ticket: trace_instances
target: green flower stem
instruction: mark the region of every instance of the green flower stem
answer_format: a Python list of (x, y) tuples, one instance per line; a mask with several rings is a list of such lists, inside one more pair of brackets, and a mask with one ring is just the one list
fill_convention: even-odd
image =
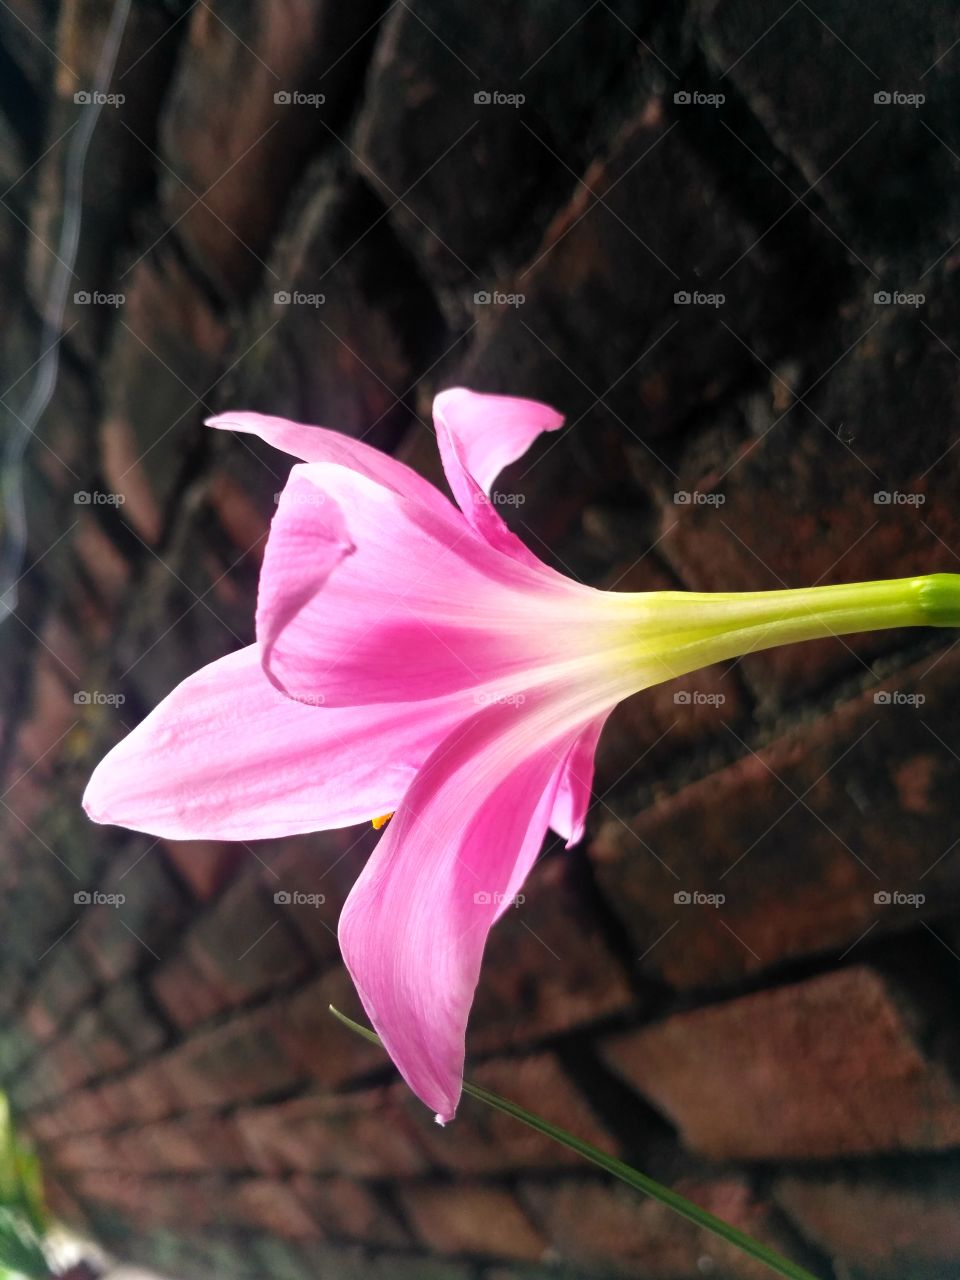
[[(766, 1245), (698, 1206), (684, 1197), (589, 1143), (525, 1110), (516, 1104), (485, 1089), (465, 1081), (463, 1087), (465, 1093), (503, 1113), (511, 1116), (580, 1155), (633, 1188), (644, 1193), (700, 1227), (709, 1231), (767, 1265), (776, 1274), (794, 1280), (819, 1280), (813, 1274), (782, 1256)], [(375, 1033), (360, 1025), (330, 1005), (330, 1012), (343, 1024), (373, 1044), (384, 1047)]]
[(655, 666), (659, 680), (681, 675), (717, 661), (797, 641), (909, 626), (960, 627), (960, 574), (933, 574), (916, 577), (773, 591), (725, 593), (655, 592), (623, 596), (636, 621), (632, 647), (634, 660), (641, 668)]

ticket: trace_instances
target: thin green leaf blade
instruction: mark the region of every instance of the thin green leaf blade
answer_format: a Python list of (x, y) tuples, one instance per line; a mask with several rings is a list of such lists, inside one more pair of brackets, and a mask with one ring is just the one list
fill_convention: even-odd
[[(791, 1280), (819, 1280), (815, 1275), (784, 1257), (768, 1246), (697, 1205), (676, 1192), (589, 1143), (537, 1116), (505, 1098), (465, 1081), (463, 1087), (464, 1093), (514, 1118), (571, 1150), (633, 1188), (653, 1198), (681, 1216), (739, 1248), (746, 1253), (764, 1263), (774, 1272)], [(331, 1013), (343, 1024), (370, 1042), (383, 1047), (377, 1035), (330, 1006)]]

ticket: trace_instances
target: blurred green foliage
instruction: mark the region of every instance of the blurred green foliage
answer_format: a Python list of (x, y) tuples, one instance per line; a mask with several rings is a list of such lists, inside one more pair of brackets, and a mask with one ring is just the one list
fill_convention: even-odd
[(49, 1219), (43, 1200), (41, 1172), (37, 1158), (18, 1140), (6, 1096), (0, 1093), (0, 1280), (16, 1280), (19, 1276), (46, 1280), (51, 1274), (42, 1246), (42, 1241), (49, 1225)]

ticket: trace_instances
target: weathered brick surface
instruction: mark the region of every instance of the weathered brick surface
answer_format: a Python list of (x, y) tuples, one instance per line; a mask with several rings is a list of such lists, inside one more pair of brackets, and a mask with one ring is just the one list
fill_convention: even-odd
[[(523, 1196), (562, 1258), (587, 1270), (630, 1277), (653, 1275), (664, 1280), (685, 1280), (692, 1275), (718, 1273), (740, 1280), (764, 1280), (769, 1273), (765, 1263), (745, 1257), (741, 1251), (686, 1222), (679, 1230), (670, 1211), (653, 1201), (640, 1198), (623, 1188), (578, 1179), (556, 1186), (531, 1184), (523, 1186)], [(754, 1193), (747, 1182), (731, 1177), (678, 1182), (676, 1187), (685, 1197), (790, 1257), (795, 1256), (794, 1247), (776, 1221), (774, 1206)]]
[[(551, 206), (586, 160), (582, 140), (596, 106), (595, 94), (600, 78), (624, 72), (634, 56), (633, 30), (645, 21), (644, 5), (628, 3), (613, 11), (586, 12), (566, 0), (541, 13), (537, 22), (520, 19), (506, 45), (496, 34), (514, 16), (506, 5), (489, 11), (489, 23), (468, 10), (460, 11), (426, 0), (392, 9), (376, 53), (372, 89), (357, 128), (357, 161), (366, 179), (377, 185), (405, 237), (410, 240), (433, 278), (476, 289), (477, 273), (505, 256), (515, 264), (532, 251)], [(502, 105), (482, 99), (493, 92), (520, 94), (527, 101)], [(575, 39), (563, 39), (574, 25), (579, 28)]]
[(960, 1225), (956, 1216), (959, 1174), (955, 1157), (946, 1161), (909, 1167), (902, 1178), (894, 1178), (862, 1167), (843, 1176), (796, 1176), (783, 1179), (775, 1189), (776, 1198), (805, 1234), (824, 1250), (863, 1277), (898, 1277), (906, 1273), (924, 1280), (949, 1274), (960, 1246)]
[(386, 1210), (373, 1191), (363, 1184), (349, 1177), (338, 1177), (321, 1180), (299, 1175), (292, 1180), (291, 1185), (299, 1201), (306, 1206), (312, 1218), (320, 1224), (324, 1232), (334, 1239), (351, 1239), (370, 1245), (386, 1248), (409, 1246), (411, 1237), (394, 1215)]
[[(742, 0), (721, 0), (707, 4), (706, 49), (719, 74), (730, 76), (780, 146), (795, 160), (805, 180), (796, 193), (816, 183), (818, 200), (824, 200), (855, 251), (869, 255), (905, 249), (910, 244), (936, 244), (939, 227), (926, 219), (952, 189), (947, 148), (920, 125), (916, 108), (875, 102), (876, 92), (924, 93), (924, 117), (940, 139), (951, 133), (947, 105), (955, 89), (957, 70), (942, 54), (960, 35), (954, 12), (932, 5), (920, 24), (892, 5), (877, 6), (863, 22), (854, 22), (844, 4), (834, 2), (810, 11), (801, 6), (776, 23)], [(844, 95), (822, 95), (813, 86), (843, 82)], [(901, 164), (888, 165), (890, 156), (900, 156), (909, 168), (911, 183), (903, 184)], [(865, 172), (875, 176), (869, 196), (862, 184)], [(803, 74), (813, 66), (817, 75)]]
[[(937, 336), (952, 331), (958, 318), (951, 270), (941, 266), (923, 280), (927, 301), (922, 309), (873, 304), (877, 281), (870, 281), (844, 310), (838, 335), (809, 353), (801, 367), (772, 369), (758, 359), (754, 366), (763, 386), (740, 408), (751, 428), (733, 448), (722, 436), (688, 451), (680, 467), (680, 486), (686, 491), (717, 492), (723, 505), (674, 505), (667, 491), (674, 481), (663, 479), (660, 551), (689, 585), (699, 590), (742, 590), (914, 574), (920, 565), (953, 571), (959, 530), (950, 494), (956, 483), (956, 410), (957, 368)], [(894, 648), (903, 634), (883, 633), (819, 641), (749, 656), (740, 665), (759, 696), (769, 703), (790, 702), (842, 672), (860, 673), (874, 656)], [(914, 369), (924, 388), (924, 431), (918, 436), (905, 430), (898, 389), (904, 367)]]
[(596, 1018), (623, 1010), (630, 1004), (629, 987), (619, 965), (608, 947), (598, 920), (592, 917), (566, 859), (559, 855), (538, 865), (524, 890), (525, 901), (510, 911), (491, 934), (476, 998), (475, 1017), (468, 1035), (468, 1052), (478, 1053), (512, 1043), (527, 1043), (542, 1036), (570, 1029), (585, 1019)]
[[(677, 1124), (686, 1144), (715, 1157), (800, 1158), (911, 1150), (932, 1150), (956, 1146), (960, 1132), (960, 1091), (949, 1065), (925, 1046), (932, 1027), (919, 1022), (909, 998), (869, 967), (856, 967), (687, 1013), (608, 1041), (604, 1053), (611, 1065)], [(944, 1017), (939, 1009), (928, 1014), (932, 1024)]]
[(957, 716), (953, 690), (959, 669), (955, 652), (923, 659), (815, 720), (643, 811), (631, 824), (607, 815), (590, 849), (602, 884), (628, 929), (641, 970), (682, 988), (728, 983), (795, 956), (849, 949), (869, 930), (876, 935), (915, 928), (918, 920), (952, 911), (960, 896), (959, 863), (949, 854), (958, 761), (938, 746), (957, 737)]
[(275, 985), (284, 985), (302, 976), (306, 967), (306, 957), (295, 936), (274, 902), (269, 902), (257, 878), (248, 874), (223, 894), (215, 908), (200, 921), (186, 940), (186, 951), (203, 974), (233, 999), (239, 1001), (256, 997)]
[[(88, 824), (78, 802), (93, 763), (189, 672), (251, 640), (262, 547), (292, 460), (251, 438), (203, 430), (207, 413), (243, 407), (333, 426), (396, 453), (445, 486), (429, 416), (434, 391), (457, 383), (549, 399), (568, 420), (497, 480), (506, 522), (557, 570), (609, 590), (742, 589), (955, 569), (960, 324), (956, 293), (958, 19), (943, 6), (789, 6), (781, 15), (735, 0), (680, 5), (495, 3), (491, 9), (380, 0), (211, 0), (210, 5), (133, 5), (110, 88), (126, 98), (104, 107), (89, 147), (55, 391), (23, 455), (27, 526), (18, 586), (0, 665), (1, 1081), (50, 1174), (53, 1202), (126, 1260), (184, 1279), (530, 1280), (754, 1274), (748, 1265), (587, 1172), (525, 1128), (465, 1097), (456, 1122), (441, 1131), (377, 1050), (334, 1022), (328, 1004), (363, 1017), (335, 941), (339, 910), (378, 837), (370, 828), (235, 845), (158, 841)], [(954, 814), (957, 658), (949, 636), (898, 631), (758, 653), (637, 695), (612, 715), (599, 752), (587, 850), (552, 850), (490, 939), (468, 1038), (468, 1075), (650, 1170), (762, 1235), (825, 1279), (952, 1275), (960, 1255), (949, 1212), (960, 1111), (951, 1007), (958, 951)], [(10, 448), (37, 384), (49, 285), (75, 148), (111, 10), (90, 0), (0, 3), (0, 403)], [(73, 300), (95, 289), (125, 295), (117, 307)], [(694, 891), (724, 893), (722, 906), (673, 900)], [(924, 94), (922, 105), (873, 100), (893, 92)], [(682, 1143), (724, 1161), (700, 1166)]]
[(163, 510), (180, 478), (185, 450), (196, 446), (202, 430), (200, 423), (210, 412), (209, 390), (218, 376), (227, 338), (224, 324), (168, 246), (161, 244), (155, 252), (132, 267), (125, 281), (126, 299), (108, 360), (108, 398), (101, 433), (104, 474), (111, 490), (124, 495), (123, 515), (141, 538), (156, 544), (163, 531)]
[[(419, 1103), (401, 1089), (399, 1097), (416, 1126), (418, 1140), (439, 1165), (466, 1174), (497, 1173), (512, 1169), (564, 1166), (579, 1163), (578, 1156), (500, 1112), (464, 1097), (455, 1126), (439, 1127)], [(502, 1059), (481, 1064), (470, 1071), (470, 1081), (503, 1096), (614, 1155), (619, 1149), (618, 1136), (600, 1124), (584, 1099), (566, 1075), (555, 1055), (541, 1054), (526, 1057)]]
[(502, 1189), (463, 1182), (456, 1186), (423, 1184), (400, 1189), (401, 1201), (420, 1237), (431, 1247), (442, 1253), (510, 1257), (531, 1261), (541, 1259), (547, 1244), (532, 1224), (513, 1195)]
[(344, 1096), (310, 1095), (275, 1106), (248, 1110), (240, 1114), (239, 1125), (257, 1166), (279, 1173), (293, 1170), (306, 1173), (342, 1173), (360, 1177), (407, 1176), (425, 1171), (429, 1165), (421, 1144), (416, 1140), (412, 1123), (395, 1091), (356, 1092)]
[[(160, 131), (166, 166), (162, 175), (162, 204), (170, 223), (178, 224), (198, 267), (227, 295), (247, 292), (262, 270), (262, 261), (296, 175), (305, 157), (325, 140), (349, 112), (380, 7), (378, 0), (366, 0), (345, 10), (324, 0), (299, 0), (283, 7), (260, 2), (248, 5), (219, 2), (193, 11), (188, 22), (187, 46), (180, 61)], [(278, 100), (276, 95), (313, 94), (328, 99), (318, 105)], [(208, 122), (205, 129), (195, 128), (198, 117)]]

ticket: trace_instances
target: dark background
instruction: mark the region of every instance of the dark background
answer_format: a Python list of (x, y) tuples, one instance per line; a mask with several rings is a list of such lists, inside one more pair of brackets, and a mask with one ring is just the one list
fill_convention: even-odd
[[(472, 1102), (441, 1132), (377, 1053), (330, 1022), (328, 1002), (357, 1011), (334, 942), (337, 913), (372, 836), (356, 831), (255, 845), (173, 844), (87, 824), (78, 801), (93, 762), (168, 691), (201, 664), (250, 641), (259, 555), (288, 460), (251, 440), (204, 432), (202, 418), (223, 408), (251, 408), (335, 427), (397, 452), (442, 484), (428, 415), (433, 392), (454, 384), (548, 399), (570, 423), (504, 476), (507, 518), (538, 554), (577, 578), (610, 588), (758, 589), (952, 570), (959, 564), (960, 19), (950, 4), (536, 2), (261, 0), (133, 4), (100, 113), (85, 160), (77, 261), (63, 255), (78, 148), (112, 9), (91, 0), (9, 0), (0, 7), (0, 403), (7, 435), (5, 543), (12, 614), (2, 626), (0, 1079), (41, 1152), (56, 1209), (119, 1252), (185, 1277), (530, 1280), (549, 1277), (759, 1277), (767, 1273)], [(955, 1029), (960, 962), (959, 655), (951, 633), (909, 631), (798, 646), (755, 656), (643, 693), (619, 710), (603, 740), (587, 841), (571, 853), (551, 849), (491, 941), (468, 1041), (470, 1074), (631, 1160), (833, 1280), (960, 1276), (960, 1081)], [(29, 401), (50, 362), (60, 359), (54, 394), (31, 438)], [(274, 900), (294, 890), (326, 897), (319, 909)], [(125, 895), (120, 907), (75, 900), (94, 890)], [(22, 484), (27, 544), (14, 518)]]

